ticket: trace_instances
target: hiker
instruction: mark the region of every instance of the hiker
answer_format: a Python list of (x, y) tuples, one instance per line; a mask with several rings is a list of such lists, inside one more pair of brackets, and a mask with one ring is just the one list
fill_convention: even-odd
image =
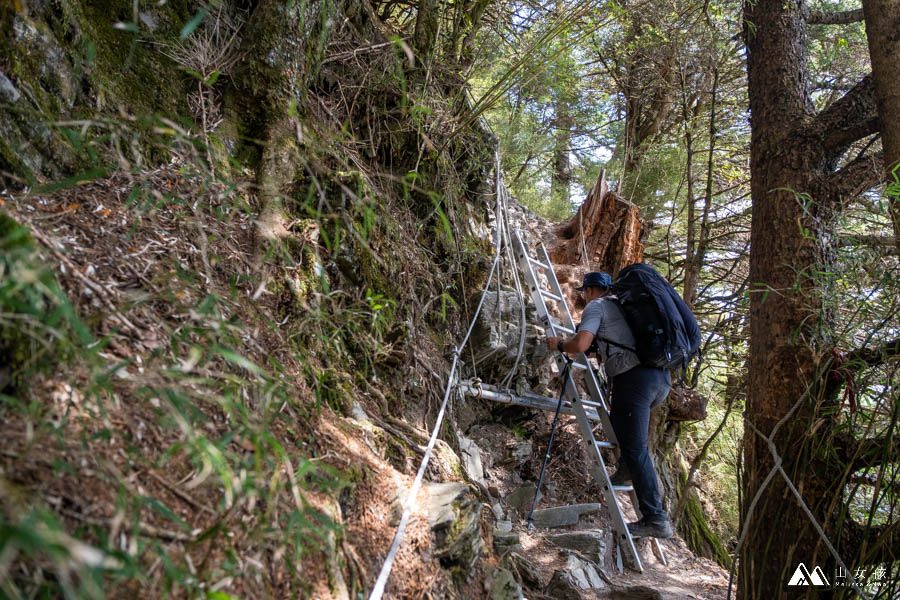
[(569, 338), (547, 337), (547, 348), (565, 353), (579, 353), (588, 351), (595, 337), (603, 340), (598, 343), (598, 358), (603, 364), (612, 388), (610, 418), (621, 450), (620, 465), (611, 480), (616, 485), (625, 485), (630, 479), (638, 498), (641, 520), (627, 524), (632, 536), (667, 538), (675, 534), (668, 517), (662, 507), (656, 473), (647, 448), (650, 411), (661, 403), (667, 396), (671, 383), (669, 370), (641, 366), (638, 356), (628, 348), (635, 348), (635, 340), (619, 304), (612, 300), (612, 278), (605, 272), (590, 272), (585, 275), (582, 286), (575, 289), (583, 292), (586, 303), (581, 322), (574, 336)]

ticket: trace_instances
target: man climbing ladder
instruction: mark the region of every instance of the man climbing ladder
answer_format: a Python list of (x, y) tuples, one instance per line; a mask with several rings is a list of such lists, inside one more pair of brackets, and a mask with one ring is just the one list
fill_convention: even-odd
[(650, 411), (666, 399), (671, 383), (669, 370), (643, 366), (636, 353), (634, 336), (618, 303), (614, 301), (611, 291), (612, 281), (608, 273), (592, 272), (584, 276), (583, 286), (575, 289), (584, 293), (586, 304), (581, 323), (574, 335), (567, 339), (551, 336), (547, 337), (546, 344), (552, 350), (576, 354), (586, 352), (597, 338), (600, 360), (612, 385), (610, 419), (621, 450), (620, 466), (612, 479), (612, 484), (623, 485), (631, 478), (642, 518), (638, 521), (626, 524), (632, 537), (648, 537), (667, 538), (675, 535), (668, 516), (662, 508), (656, 473), (647, 446)]

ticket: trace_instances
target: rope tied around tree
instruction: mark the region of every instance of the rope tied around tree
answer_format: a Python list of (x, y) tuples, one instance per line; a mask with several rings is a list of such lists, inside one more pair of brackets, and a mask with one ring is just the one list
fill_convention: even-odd
[[(869, 596), (864, 592), (838, 553), (786, 472), (782, 469), (783, 459), (778, 452), (773, 439), (782, 426), (789, 420), (805, 400), (809, 397), (813, 386), (809, 386), (806, 390), (797, 400), (788, 412), (777, 422), (768, 436), (762, 433), (748, 417), (747, 413), (743, 413), (744, 421), (754, 433), (764, 440), (773, 459), (774, 463), (753, 497), (748, 508), (735, 549), (735, 558), (732, 562), (729, 574), (729, 583), (726, 598), (731, 600), (735, 567), (748, 532), (751, 519), (756, 506), (761, 497), (763, 492), (771, 482), (776, 474), (780, 474), (795, 497), (801, 509), (807, 517), (835, 560), (848, 574), (849, 584), (857, 595), (865, 600), (869, 600)], [(834, 372), (834, 359), (832, 356), (823, 367), (824, 372)]]

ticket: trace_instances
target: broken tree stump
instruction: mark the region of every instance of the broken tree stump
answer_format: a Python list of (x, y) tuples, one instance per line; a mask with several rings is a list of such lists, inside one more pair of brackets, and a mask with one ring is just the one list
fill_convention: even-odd
[(602, 270), (615, 277), (619, 270), (629, 264), (642, 261), (644, 248), (641, 239), (644, 232), (643, 224), (639, 217), (637, 206), (627, 201), (608, 189), (604, 170), (573, 217), (555, 227), (556, 244), (551, 240), (548, 249), (552, 262), (558, 265), (586, 266), (589, 270)]

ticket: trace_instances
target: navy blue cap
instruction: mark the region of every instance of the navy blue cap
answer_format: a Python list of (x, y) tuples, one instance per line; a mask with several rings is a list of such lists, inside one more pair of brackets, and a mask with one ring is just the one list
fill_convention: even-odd
[(588, 287), (599, 287), (608, 288), (612, 286), (612, 280), (609, 274), (602, 272), (589, 272), (584, 277), (583, 283), (581, 287), (575, 288), (578, 291), (582, 291)]

